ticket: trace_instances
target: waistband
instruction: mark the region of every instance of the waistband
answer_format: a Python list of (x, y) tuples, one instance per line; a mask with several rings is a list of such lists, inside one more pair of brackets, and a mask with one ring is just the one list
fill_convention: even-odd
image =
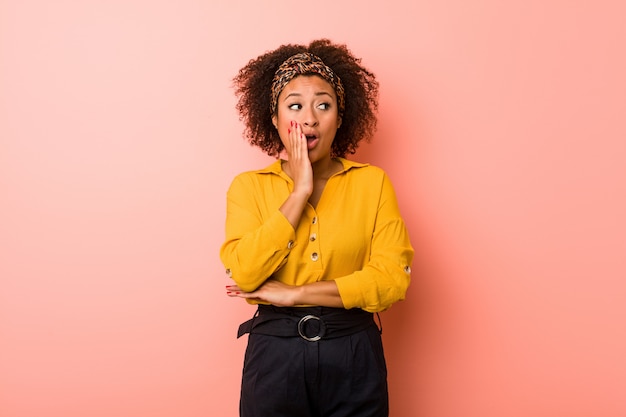
[[(278, 307), (270, 305), (258, 305), (257, 311), (253, 317), (239, 326), (237, 337), (250, 333), (284, 337), (300, 337), (311, 342), (350, 335), (366, 329), (371, 326), (376, 326), (373, 314), (360, 309), (352, 309), (348, 310), (340, 308), (324, 307)], [(382, 332), (382, 327), (377, 328)]]

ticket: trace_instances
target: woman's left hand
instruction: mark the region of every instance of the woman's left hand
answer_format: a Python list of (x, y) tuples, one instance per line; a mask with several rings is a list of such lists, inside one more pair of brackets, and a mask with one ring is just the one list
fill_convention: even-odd
[(257, 301), (264, 302), (281, 307), (290, 307), (296, 305), (296, 297), (298, 287), (285, 284), (271, 279), (267, 281), (254, 291), (250, 292), (244, 292), (236, 285), (227, 285), (226, 289), (228, 297), (236, 297), (255, 300)]

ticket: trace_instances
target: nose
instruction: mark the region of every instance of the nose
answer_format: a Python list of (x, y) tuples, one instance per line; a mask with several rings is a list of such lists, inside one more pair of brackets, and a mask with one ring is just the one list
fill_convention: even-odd
[(310, 127), (314, 127), (318, 125), (318, 120), (315, 113), (312, 108), (305, 109), (302, 115), (303, 117), (301, 123), (305, 126)]

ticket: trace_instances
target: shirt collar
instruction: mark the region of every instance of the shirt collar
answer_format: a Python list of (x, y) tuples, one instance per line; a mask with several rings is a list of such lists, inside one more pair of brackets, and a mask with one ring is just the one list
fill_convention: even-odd
[[(369, 165), (368, 163), (361, 163), (353, 161), (343, 158), (337, 158), (338, 161), (342, 163), (343, 167), (342, 173), (346, 172), (353, 168), (360, 168), (365, 167)], [(281, 175), (283, 172), (280, 158), (265, 168), (257, 171), (259, 173), (269, 173), (274, 174)]]

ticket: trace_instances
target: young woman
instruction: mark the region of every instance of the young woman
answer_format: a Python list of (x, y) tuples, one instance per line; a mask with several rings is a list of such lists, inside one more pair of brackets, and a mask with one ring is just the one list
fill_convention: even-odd
[(369, 140), (375, 131), (378, 90), (377, 80), (346, 47), (323, 39), (305, 45), (284, 45), (249, 62), (236, 77), (237, 108), (246, 127), (246, 136), (250, 142), (278, 160), (266, 168), (241, 174), (234, 179), (227, 195), (226, 239), (219, 252), (227, 273), (235, 284), (226, 286), (227, 296), (243, 298), (259, 307), (254, 317), (239, 328), (239, 336), (249, 333), (243, 373), (239, 414), (244, 417), (355, 416), (388, 416), (387, 374), (380, 333), (373, 316), (405, 297), (409, 282), (413, 251), (389, 178), (380, 168), (344, 159), (346, 155), (354, 153), (361, 140)]

